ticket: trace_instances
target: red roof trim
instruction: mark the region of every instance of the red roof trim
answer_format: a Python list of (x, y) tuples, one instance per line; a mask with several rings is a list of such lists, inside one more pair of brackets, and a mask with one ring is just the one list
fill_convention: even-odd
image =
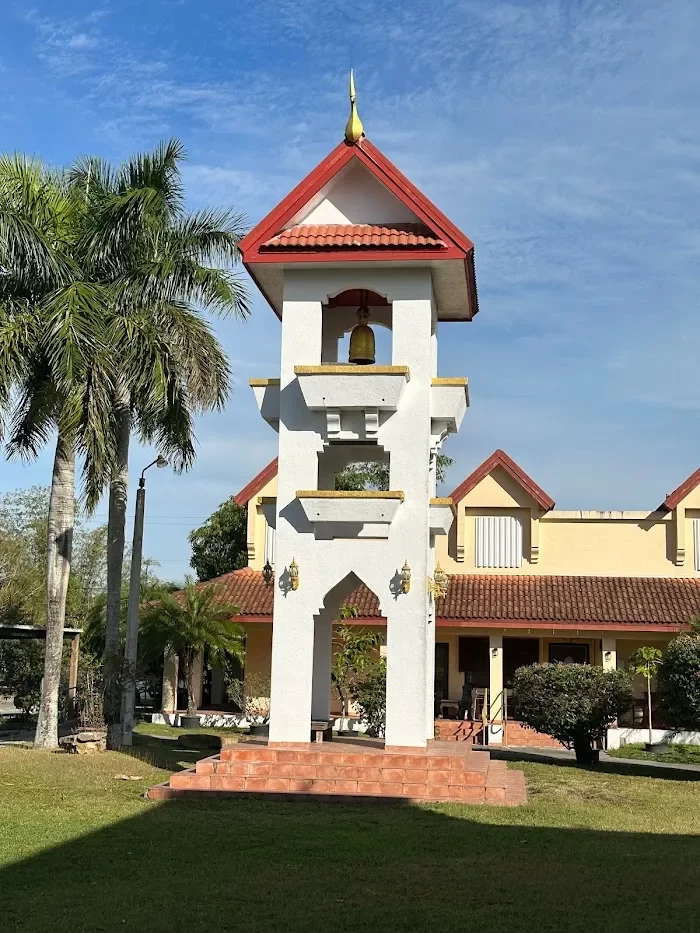
[[(471, 317), (479, 311), (474, 272), (474, 244), (405, 176), (365, 137), (352, 146), (343, 141), (324, 159), (271, 211), (242, 239), (240, 246), (245, 267), (250, 272), (250, 264), (260, 262), (279, 262), (279, 256), (259, 251), (262, 245), (278, 233), (289, 220), (332, 178), (351, 160), (356, 158), (424, 223), (442, 238), (450, 242), (445, 250), (410, 250), (411, 259), (464, 259), (470, 305)], [(287, 261), (366, 261), (406, 259), (406, 251), (397, 251), (395, 256), (383, 251), (379, 257), (374, 250), (358, 250), (351, 253), (326, 250), (313, 251), (307, 250), (300, 253), (288, 251), (284, 254)]]
[(555, 502), (520, 466), (501, 449), (498, 449), (468, 476), (450, 495), (455, 502), (459, 502), (488, 475), (497, 467), (502, 467), (546, 512), (554, 507)]
[(278, 466), (278, 458), (274, 458), (271, 462), (258, 473), (238, 494), (233, 497), (233, 501), (240, 506), (246, 505), (250, 499), (254, 496), (277, 474)]
[(696, 488), (700, 483), (700, 467), (671, 493), (666, 498), (662, 505), (669, 510), (675, 509), (686, 496)]

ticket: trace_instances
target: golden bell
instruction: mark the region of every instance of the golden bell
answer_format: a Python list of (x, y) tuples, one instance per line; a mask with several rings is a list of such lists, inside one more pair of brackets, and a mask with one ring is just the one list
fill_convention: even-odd
[(358, 323), (353, 329), (350, 336), (349, 359), (350, 364), (362, 365), (375, 364), (375, 336), (370, 326), (366, 323), (369, 317), (369, 309), (364, 305), (357, 311)]

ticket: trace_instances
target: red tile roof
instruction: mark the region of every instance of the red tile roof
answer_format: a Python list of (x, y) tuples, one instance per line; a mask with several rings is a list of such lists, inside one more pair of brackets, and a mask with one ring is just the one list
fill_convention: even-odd
[[(437, 602), (437, 619), (444, 624), (453, 621), (489, 624), (528, 623), (539, 626), (558, 623), (595, 627), (606, 624), (638, 626), (681, 626), (700, 614), (700, 580), (685, 578), (662, 578), (504, 575), (450, 575), (447, 598)], [(200, 585), (220, 587), (222, 600), (237, 604), (242, 616), (271, 617), (274, 589), (264, 585), (260, 572), (245, 568)], [(377, 597), (364, 586), (360, 586), (345, 599), (346, 604), (358, 606), (360, 619), (381, 619)]]
[(539, 504), (541, 508), (547, 511), (554, 507), (555, 502), (521, 467), (501, 449), (498, 449), (469, 475), (450, 495), (455, 503), (459, 502), (489, 474), (497, 467), (501, 467)]
[(261, 249), (267, 250), (290, 249), (313, 249), (322, 247), (345, 248), (390, 247), (413, 247), (446, 248), (445, 242), (434, 235), (428, 227), (419, 223), (402, 223), (389, 226), (382, 226), (363, 224), (343, 224), (297, 225), (282, 231), (261, 245)]
[(700, 484), (700, 468), (690, 476), (678, 487), (665, 498), (663, 505), (667, 509), (672, 510), (676, 508), (684, 498)]

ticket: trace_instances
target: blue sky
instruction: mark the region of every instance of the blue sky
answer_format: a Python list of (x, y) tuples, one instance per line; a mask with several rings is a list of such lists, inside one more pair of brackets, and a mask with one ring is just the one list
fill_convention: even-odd
[[(0, 149), (29, 151), (57, 165), (89, 152), (116, 160), (175, 134), (190, 152), (185, 177), (191, 206), (232, 204), (256, 222), (340, 140), (347, 114), (347, 71), (355, 67), (360, 111), (368, 136), (475, 241), (481, 312), (472, 324), (441, 325), (440, 374), (469, 376), (472, 405), (459, 435), (445, 446), (455, 461), (446, 485), (453, 487), (497, 446), (505, 449), (554, 497), (559, 508), (651, 508), (700, 464), (698, 377), (700, 216), (700, 6), (691, 0), (486, 2), (479, 0), (385, 3), (362, 0), (261, 0), (246, 4), (214, 0), (104, 0), (25, 3), (3, 0), (0, 24)], [(184, 477), (160, 470), (150, 481), (145, 553), (161, 562), (160, 575), (178, 579), (188, 569), (187, 533), (274, 456), (276, 436), (259, 417), (247, 379), (277, 374), (280, 324), (258, 294), (248, 323), (215, 322), (232, 360), (237, 382), (226, 412), (200, 420), (198, 465)], [(0, 462), (0, 491), (49, 481), (49, 454), (30, 467)], [(133, 450), (134, 473), (148, 461), (150, 451)]]

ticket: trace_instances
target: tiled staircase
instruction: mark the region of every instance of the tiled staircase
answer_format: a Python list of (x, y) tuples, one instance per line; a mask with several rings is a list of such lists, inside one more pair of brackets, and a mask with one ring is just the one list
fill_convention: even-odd
[(525, 804), (527, 797), (523, 772), (507, 769), (505, 761), (491, 760), (488, 752), (472, 751), (460, 743), (434, 742), (425, 750), (386, 750), (382, 747), (335, 741), (296, 748), (273, 747), (245, 742), (223, 749), (219, 755), (200, 760), (194, 769), (173, 774), (167, 783), (156, 786), (148, 792), (151, 799), (163, 799), (213, 793), (224, 795), (247, 793), (282, 795), (292, 798), (303, 796), (351, 799), (365, 798), (512, 805)]

